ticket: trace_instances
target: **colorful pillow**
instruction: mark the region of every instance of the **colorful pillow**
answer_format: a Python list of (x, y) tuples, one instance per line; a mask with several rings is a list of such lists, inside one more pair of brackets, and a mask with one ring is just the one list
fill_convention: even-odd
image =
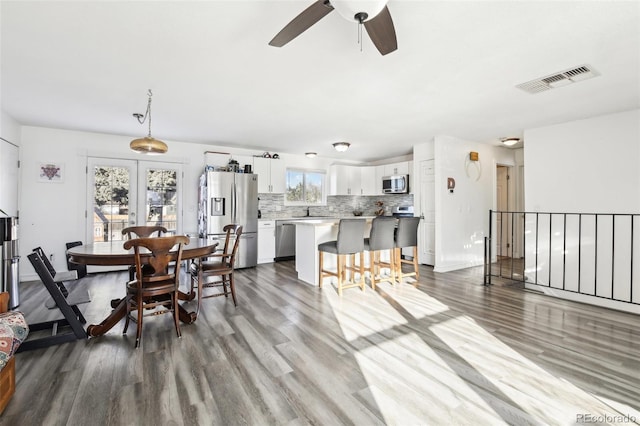
[(29, 329), (22, 313), (18, 311), (8, 311), (10, 312), (0, 313), (0, 370), (4, 367), (9, 360), (15, 353), (23, 341), (28, 337)]

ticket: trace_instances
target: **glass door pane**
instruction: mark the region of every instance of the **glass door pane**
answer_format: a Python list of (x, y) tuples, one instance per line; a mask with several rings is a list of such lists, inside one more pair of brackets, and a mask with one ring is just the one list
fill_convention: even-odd
[(98, 158), (88, 158), (87, 239), (88, 243), (107, 241), (122, 241), (123, 237), (121, 232), (125, 227), (139, 225), (158, 225), (165, 226), (171, 234), (182, 233), (182, 213), (181, 205), (182, 171), (181, 164), (174, 163)]
[(88, 164), (89, 183), (87, 221), (89, 227), (88, 242), (119, 241), (123, 240), (121, 231), (126, 227), (136, 224), (136, 181), (137, 177), (135, 161), (125, 160), (90, 158)]
[(140, 225), (157, 225), (164, 226), (172, 234), (181, 234), (181, 182), (182, 172), (180, 163), (139, 162), (139, 169), (140, 193), (145, 194), (140, 200), (139, 211), (145, 214), (139, 217)]

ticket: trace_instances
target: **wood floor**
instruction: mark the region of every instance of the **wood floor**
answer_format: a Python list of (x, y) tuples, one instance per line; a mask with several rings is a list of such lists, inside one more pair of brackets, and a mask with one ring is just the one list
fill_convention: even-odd
[[(640, 316), (555, 299), (509, 286), (482, 287), (482, 267), (442, 275), (422, 266), (420, 281), (398, 285), (380, 284), (377, 291), (352, 288), (339, 297), (333, 286), (325, 284), (322, 290), (296, 280), (293, 262), (279, 262), (236, 272), (239, 307), (223, 297), (206, 299), (196, 324), (182, 326), (182, 339), (177, 339), (170, 314), (145, 318), (142, 347), (134, 350), (135, 326), (123, 337), (122, 322), (105, 336), (17, 354), (17, 392), (0, 419), (0, 425), (343, 425), (566, 425), (592, 422), (630, 424), (640, 422)], [(97, 323), (110, 312), (108, 300), (122, 295), (125, 272), (90, 275), (81, 282), (91, 293), (92, 302), (80, 305), (89, 323)], [(31, 320), (49, 311), (42, 307), (45, 299), (40, 284), (22, 284), (22, 307)]]

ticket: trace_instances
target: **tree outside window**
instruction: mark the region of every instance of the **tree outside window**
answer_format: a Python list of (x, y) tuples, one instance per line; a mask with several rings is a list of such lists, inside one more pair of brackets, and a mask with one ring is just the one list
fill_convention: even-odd
[(291, 205), (322, 205), (326, 204), (325, 184), (325, 172), (317, 170), (293, 169), (288, 168), (286, 174), (286, 186), (285, 203)]

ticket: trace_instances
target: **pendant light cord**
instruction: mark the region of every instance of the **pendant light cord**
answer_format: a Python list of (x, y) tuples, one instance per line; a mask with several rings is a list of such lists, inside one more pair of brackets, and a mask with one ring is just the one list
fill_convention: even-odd
[(147, 119), (148, 119), (148, 137), (151, 138), (151, 111), (152, 93), (151, 89), (148, 89), (148, 103), (146, 111), (144, 115), (137, 113), (132, 115), (137, 118), (137, 119), (140, 124), (144, 124)]
[(148, 99), (148, 105), (147, 110), (149, 122), (148, 125), (148, 137), (151, 138), (151, 110), (152, 94), (151, 89), (149, 89), (148, 94), (149, 98)]

